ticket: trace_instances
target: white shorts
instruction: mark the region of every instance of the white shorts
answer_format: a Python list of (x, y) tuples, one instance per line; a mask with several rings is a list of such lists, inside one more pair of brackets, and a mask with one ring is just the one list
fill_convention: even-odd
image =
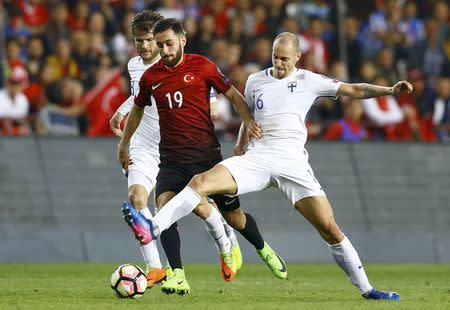
[(288, 157), (287, 153), (262, 153), (261, 151), (251, 150), (241, 156), (234, 156), (219, 163), (224, 166), (229, 170), (237, 185), (237, 195), (253, 192), (260, 191), (271, 186), (279, 188), (290, 202), (293, 205), (298, 201), (304, 198), (314, 196), (326, 196), (320, 184), (315, 177), (312, 169), (308, 162), (308, 157), (306, 152), (292, 152)]
[(130, 148), (130, 152), (129, 157), (133, 160), (133, 164), (128, 166), (128, 187), (137, 184), (144, 186), (148, 194), (150, 194), (154, 188), (156, 184), (156, 177), (158, 173), (160, 160), (159, 159), (159, 155), (152, 154), (148, 149), (142, 146), (137, 145), (132, 145)]

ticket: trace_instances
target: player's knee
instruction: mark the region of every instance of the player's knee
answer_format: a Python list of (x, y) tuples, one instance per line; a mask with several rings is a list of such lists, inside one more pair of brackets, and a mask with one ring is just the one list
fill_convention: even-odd
[(320, 229), (320, 233), (323, 238), (327, 243), (331, 244), (335, 244), (341, 242), (343, 238), (343, 234), (338, 226), (334, 221), (331, 221), (325, 225)]
[(204, 193), (205, 189), (206, 179), (204, 175), (202, 174), (197, 174), (192, 178), (188, 184), (188, 186), (194, 190), (200, 195), (204, 195), (207, 193)]
[(141, 195), (137, 193), (133, 192), (129, 194), (129, 198), (130, 202), (134, 208), (139, 209), (139, 210), (145, 208), (146, 206), (146, 198)]

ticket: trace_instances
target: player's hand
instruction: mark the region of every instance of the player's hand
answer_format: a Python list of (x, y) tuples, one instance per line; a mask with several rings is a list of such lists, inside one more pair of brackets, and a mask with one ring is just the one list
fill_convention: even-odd
[(260, 124), (259, 124), (253, 120), (244, 123), (245, 128), (248, 139), (248, 141), (251, 141), (254, 137), (254, 139), (258, 139), (262, 138), (262, 132)]
[(112, 117), (109, 122), (110, 127), (115, 136), (120, 137), (121, 137), (123, 133), (120, 127), (120, 125), (124, 117), (121, 113), (117, 112), (115, 112), (115, 113)]
[(125, 146), (121, 143), (118, 144), (118, 149), (117, 154), (119, 162), (124, 170), (128, 170), (128, 166), (130, 162), (130, 158), (129, 158), (127, 146)]
[[(126, 170), (122, 168), (122, 172), (124, 175), (124, 176), (128, 178), (129, 170)], [(132, 165), (134, 163), (132, 158), (130, 156), (129, 159), (128, 166)]]
[(393, 95), (399, 95), (406, 92), (409, 93), (413, 92), (413, 88), (412, 84), (407, 81), (403, 80), (398, 82), (392, 87), (392, 91)]

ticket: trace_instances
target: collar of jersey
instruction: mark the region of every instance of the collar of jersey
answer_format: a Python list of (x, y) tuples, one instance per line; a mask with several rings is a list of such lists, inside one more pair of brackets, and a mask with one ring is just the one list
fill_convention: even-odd
[(291, 78), (293, 76), (298, 73), (301, 69), (297, 68), (288, 76), (284, 78), (280, 79), (275, 78), (271, 73), (271, 72), (274, 68), (272, 67), (270, 67), (266, 69), (265, 72), (266, 77), (272, 78), (272, 79), (280, 81), (283, 80)]
[(181, 67), (185, 63), (187, 58), (187, 54), (185, 53), (183, 53), (183, 55), (181, 63), (175, 67), (171, 68), (166, 67), (163, 60), (162, 59), (161, 57), (161, 61), (163, 70), (170, 72), (174, 72), (172, 71), (176, 70)]

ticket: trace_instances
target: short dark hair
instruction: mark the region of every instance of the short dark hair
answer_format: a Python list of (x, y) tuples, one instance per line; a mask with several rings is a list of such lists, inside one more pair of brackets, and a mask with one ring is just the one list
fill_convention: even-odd
[(175, 34), (180, 35), (185, 35), (186, 33), (181, 22), (181, 21), (178, 20), (173, 18), (168, 18), (160, 20), (156, 23), (153, 30), (155, 34), (157, 33), (161, 33), (169, 29), (172, 29)]
[(135, 35), (139, 33), (147, 33), (151, 31), (152, 31), (153, 27), (154, 27), (155, 23), (163, 19), (162, 15), (159, 14), (150, 10), (145, 10), (136, 14), (132, 21), (130, 25), (133, 35)]

